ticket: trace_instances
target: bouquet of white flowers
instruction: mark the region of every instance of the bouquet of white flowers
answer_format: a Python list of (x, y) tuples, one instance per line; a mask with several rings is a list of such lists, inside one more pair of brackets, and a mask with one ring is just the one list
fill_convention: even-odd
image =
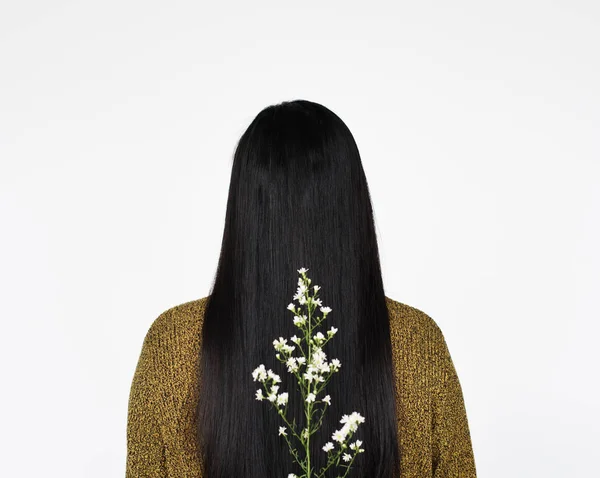
[[(314, 333), (315, 329), (325, 320), (331, 311), (330, 307), (323, 307), (317, 293), (320, 288), (317, 284), (311, 287), (315, 292), (310, 296), (311, 279), (306, 276), (307, 269), (301, 267), (297, 292), (293, 298), (301, 305), (306, 305), (307, 314), (302, 314), (301, 308), (291, 303), (286, 308), (294, 313), (293, 323), (302, 331), (303, 339), (293, 335), (290, 340), (297, 345), (302, 356), (295, 357), (290, 354), (297, 348), (287, 344), (287, 340), (282, 337), (272, 343), (277, 353), (276, 358), (287, 366), (287, 370), (297, 378), (304, 405), (305, 416), (307, 423), (300, 434), (296, 429), (295, 418), (291, 425), (286, 415), (288, 400), (288, 392), (278, 393), (280, 377), (270, 369), (266, 370), (264, 364), (259, 365), (252, 373), (254, 381), (263, 383), (263, 389), (256, 390), (256, 399), (260, 401), (267, 399), (282, 418), (287, 426), (279, 426), (279, 433), (286, 441), (294, 461), (302, 468), (303, 472), (300, 476), (290, 473), (287, 478), (322, 478), (327, 469), (333, 465), (345, 468), (342, 478), (347, 476), (354, 460), (358, 453), (364, 452), (360, 440), (347, 444), (360, 423), (364, 422), (365, 418), (357, 412), (342, 417), (343, 427), (332, 434), (332, 440), (339, 443), (337, 450), (332, 441), (327, 442), (322, 448), (328, 455), (327, 465), (318, 472), (312, 470), (309, 447), (311, 436), (320, 428), (325, 411), (332, 401), (329, 395), (319, 398), (332, 375), (340, 369), (341, 363), (337, 358), (327, 362), (323, 347), (338, 331), (334, 326), (329, 329), (326, 337), (320, 332)], [(292, 444), (287, 433), (288, 429), (305, 450), (306, 457), (302, 459)], [(318, 305), (323, 317), (313, 317), (313, 313)], [(302, 346), (303, 340), (306, 344), (306, 353)], [(340, 465), (340, 459), (348, 463)], [(314, 421), (313, 414), (319, 414)]]

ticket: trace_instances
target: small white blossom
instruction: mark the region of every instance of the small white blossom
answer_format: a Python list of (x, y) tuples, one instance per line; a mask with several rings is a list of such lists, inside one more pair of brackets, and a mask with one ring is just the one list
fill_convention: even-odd
[(270, 402), (272, 402), (276, 401), (277, 397), (275, 393), (272, 393), (268, 395), (267, 398)]
[(267, 376), (273, 380), (273, 382), (281, 382), (279, 375), (275, 374), (270, 368), (267, 372)]
[(345, 424), (352, 432), (356, 431), (359, 423), (364, 423), (365, 419), (358, 412), (354, 412), (349, 415), (344, 414), (340, 422)]
[(313, 297), (312, 302), (316, 305), (321, 306), (322, 304), (322, 302), (320, 298), (314, 299)]
[(314, 402), (316, 397), (314, 393), (310, 392), (307, 397), (306, 400), (306, 402)]
[(317, 346), (314, 349), (312, 357), (311, 362), (316, 367), (317, 367), (323, 363), (327, 357), (325, 353), (323, 351), (321, 347)]
[(293, 298), (294, 299), (299, 300), (300, 304), (301, 303), (303, 302), (299, 299), (305, 299), (305, 295), (307, 291), (307, 287), (305, 283), (300, 279), (299, 279), (296, 293)]
[(322, 401), (328, 403), (326, 404), (331, 405), (331, 399), (330, 395), (326, 395), (323, 399)]
[(345, 442), (346, 434), (346, 429), (342, 428), (343, 429), (337, 430), (332, 434), (332, 439), (341, 443)]
[(303, 267), (299, 269), (298, 268), (298, 272), (301, 274), (305, 274), (308, 270), (308, 269)]
[(256, 392), (256, 400), (262, 401), (265, 398), (262, 393), (262, 389), (258, 389)]
[(279, 435), (282, 435), (287, 436), (286, 432), (286, 428), (284, 426), (280, 426), (279, 429)]
[(327, 332), (329, 336), (333, 336), (337, 331), (338, 329), (332, 326), (328, 331), (329, 332)]
[(328, 442), (321, 448), (326, 452), (334, 448), (334, 446), (332, 442)]
[(295, 372), (298, 370), (298, 366), (296, 362), (296, 358), (295, 357), (291, 357), (287, 360), (286, 364), (288, 367), (288, 371), (291, 373)]
[(355, 442), (350, 444), (349, 447), (354, 450), (356, 450), (359, 452), (363, 452), (364, 450), (365, 449), (361, 449), (360, 446), (362, 443), (362, 441), (360, 440), (356, 440)]
[(346, 453), (344, 453), (343, 458), (343, 460), (347, 462), (348, 461), (350, 461), (352, 457), (351, 456), (350, 454)]
[(286, 405), (288, 401), (288, 394), (289, 393), (285, 392), (279, 395), (278, 396), (277, 401), (277, 405)]
[(273, 343), (275, 350), (276, 350), (280, 351), (287, 342), (287, 339), (285, 339), (282, 337), (280, 337), (279, 340), (274, 340)]
[[(330, 370), (330, 364), (326, 363), (328, 362), (323, 362), (317, 367), (320, 374), (321, 373), (328, 373)], [(324, 381), (324, 379), (322, 380), (318, 380), (320, 381)]]
[(298, 345), (301, 341), (302, 340), (295, 335), (293, 336), (292, 336), (290, 340)]
[(316, 334), (315, 334), (313, 338), (319, 343), (322, 342), (325, 338), (325, 337), (320, 331)]
[(267, 378), (268, 375), (264, 365), (260, 364), (252, 373), (252, 374), (254, 381), (264, 382)]
[(337, 371), (341, 366), (341, 365), (340, 361), (336, 358), (331, 360), (331, 366), (333, 367), (334, 371)]
[(294, 324), (298, 326), (304, 325), (305, 324), (307, 320), (307, 316), (305, 315), (301, 315), (303, 316), (295, 316), (293, 320)]
[(315, 292), (317, 292), (320, 288), (320, 286), (316, 285), (313, 286)]
[(329, 307), (322, 307), (321, 306), (320, 311), (326, 315), (330, 312), (331, 312), (332, 309)]
[(295, 311), (295, 305), (292, 303), (290, 303), (287, 307), (288, 310)]

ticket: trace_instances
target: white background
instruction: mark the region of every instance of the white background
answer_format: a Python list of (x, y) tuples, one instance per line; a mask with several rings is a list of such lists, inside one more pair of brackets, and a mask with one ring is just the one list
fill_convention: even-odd
[(463, 387), (478, 473), (482, 478), (588, 477), (598, 471), (598, 335), (600, 160), (600, 7), (593, 1), (316, 2), (80, 1), (2, 1), (0, 11), (0, 272), (2, 319), (2, 369), (1, 420), (2, 475), (8, 477), (124, 477), (127, 402), (131, 381), (145, 333), (154, 319), (169, 307), (207, 295), (217, 266), (234, 145), (259, 110), (272, 103), (301, 98), (323, 103), (346, 121), (359, 146), (372, 195), (387, 295), (429, 313), (443, 330)]

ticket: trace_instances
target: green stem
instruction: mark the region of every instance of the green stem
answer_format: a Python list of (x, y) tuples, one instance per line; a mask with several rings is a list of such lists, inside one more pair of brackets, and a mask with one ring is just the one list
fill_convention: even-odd
[[(311, 433), (310, 429), (312, 410), (312, 402), (309, 401), (306, 413), (307, 421), (307, 430), (306, 445), (305, 445), (307, 456), (308, 467), (307, 474), (307, 478), (311, 478), (310, 453), (310, 439)], [(312, 318), (312, 300), (308, 305), (308, 335), (307, 339), (308, 351), (308, 357), (307, 361), (310, 365), (312, 358), (312, 346), (310, 340), (312, 336), (312, 326), (311, 322)], [(311, 385), (309, 382), (308, 387), (308, 394), (312, 393), (311, 392)]]

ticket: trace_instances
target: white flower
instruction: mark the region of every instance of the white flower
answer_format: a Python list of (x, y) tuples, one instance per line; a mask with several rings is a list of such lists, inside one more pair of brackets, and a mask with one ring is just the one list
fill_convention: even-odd
[(295, 305), (292, 303), (290, 303), (287, 307), (288, 310), (295, 311)]
[(316, 285), (313, 286), (315, 292), (317, 292), (320, 288), (320, 286)]
[(361, 440), (356, 440), (355, 442), (350, 444), (349, 447), (354, 450), (356, 449), (358, 452), (365, 451), (362, 449), (360, 449), (360, 444), (361, 446), (362, 442)]
[(320, 343), (321, 342), (325, 339), (325, 336), (319, 331), (318, 333), (313, 336), (314, 340)]
[(270, 368), (267, 372), (267, 376), (273, 380), (273, 382), (281, 382), (279, 375), (275, 374)]
[(343, 458), (344, 462), (345, 460), (346, 462), (351, 460), (351, 455), (347, 454), (349, 453), (344, 453)]
[(329, 307), (322, 307), (321, 306), (320, 311), (326, 315), (327, 314), (333, 310)]
[(330, 395), (326, 395), (323, 399), (322, 401), (328, 403), (326, 404), (331, 405), (331, 399)]
[(282, 435), (287, 436), (286, 431), (285, 433), (286, 428), (282, 426), (280, 426), (279, 429), (279, 435)]
[(329, 332), (327, 332), (329, 336), (333, 336), (337, 331), (338, 329), (332, 326), (328, 331)]
[(292, 336), (290, 340), (298, 345), (301, 341), (302, 340), (295, 335), (293, 336)]
[(294, 299), (299, 300), (300, 298), (304, 298), (306, 293), (308, 290), (306, 285), (301, 278), (298, 281), (298, 286), (296, 292), (296, 293), (293, 298)]
[(274, 393), (272, 393), (268, 395), (267, 398), (270, 402), (274, 402), (277, 398), (276, 394)]
[(298, 272), (301, 274), (303, 274), (307, 272), (308, 270), (309, 269), (303, 267), (299, 269), (298, 268)]
[(304, 364), (306, 362), (306, 358), (304, 357), (300, 357), (296, 358), (296, 361), (301, 364)]
[(299, 298), (298, 301), (301, 305), (304, 305), (307, 301), (306, 302), (306, 298), (307, 297), (303, 296)]
[(279, 389), (279, 386), (277, 385), (272, 385), (271, 388), (271, 393), (277, 393)]
[(344, 415), (340, 421), (341, 423), (345, 423), (345, 428), (346, 426), (353, 432), (357, 430), (359, 423), (364, 423), (365, 419), (358, 412), (354, 412), (350, 415)]
[(334, 446), (332, 442), (328, 442), (321, 448), (326, 452), (334, 448)]
[(292, 473), (290, 473), (287, 478), (298, 478), (297, 475), (296, 475)]
[(262, 401), (265, 398), (262, 393), (262, 389), (258, 389), (256, 392), (256, 400)]
[(316, 397), (314, 393), (310, 392), (307, 397), (306, 400), (306, 402), (314, 402)]
[(281, 394), (280, 394), (277, 399), (277, 405), (286, 405), (286, 404), (288, 401), (288, 394), (289, 393), (285, 392)]
[(317, 367), (320, 374), (321, 373), (326, 373), (330, 371), (330, 366), (327, 362), (323, 362)]
[(336, 358), (331, 360), (331, 366), (333, 366), (335, 372), (336, 371), (341, 367), (341, 365), (340, 361)]
[(316, 346), (313, 350), (312, 360), (311, 363), (312, 363), (316, 366), (317, 366), (322, 363), (327, 357), (320, 346)]
[(315, 304), (319, 306), (323, 305), (322, 304), (322, 302), (320, 298), (314, 299), (313, 297), (312, 302)]
[(300, 280), (297, 289), (296, 294), (297, 298), (306, 294), (308, 290), (307, 286)]
[(291, 357), (287, 360), (286, 364), (288, 367), (288, 371), (290, 372), (294, 372), (298, 370), (298, 366), (296, 362), (296, 358), (295, 357)]
[(295, 316), (293, 320), (294, 324), (299, 326), (304, 324), (306, 323), (307, 317), (306, 315), (301, 315), (303, 316)]
[(265, 366), (261, 363), (252, 373), (252, 374), (254, 381), (264, 382), (266, 379), (268, 375), (267, 371), (265, 370)]
[(287, 342), (287, 339), (285, 339), (282, 337), (280, 337), (279, 340), (274, 340), (273, 343), (275, 350), (276, 350), (280, 351)]
[(332, 439), (341, 443), (343, 443), (346, 437), (346, 430), (343, 426), (341, 430), (336, 430), (332, 435)]

